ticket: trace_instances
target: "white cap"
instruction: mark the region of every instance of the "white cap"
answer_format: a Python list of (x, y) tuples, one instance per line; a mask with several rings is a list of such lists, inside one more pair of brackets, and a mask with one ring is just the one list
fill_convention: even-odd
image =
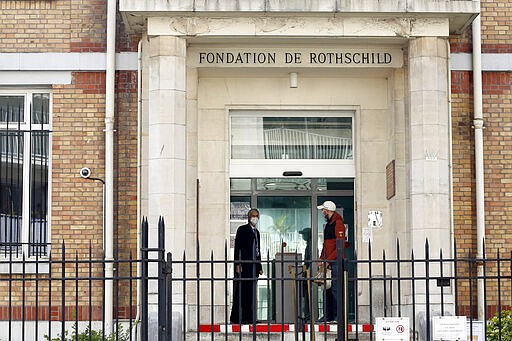
[(330, 201), (326, 201), (321, 205), (316, 207), (319, 209), (325, 209), (331, 211), (336, 211), (336, 206), (334, 202)]

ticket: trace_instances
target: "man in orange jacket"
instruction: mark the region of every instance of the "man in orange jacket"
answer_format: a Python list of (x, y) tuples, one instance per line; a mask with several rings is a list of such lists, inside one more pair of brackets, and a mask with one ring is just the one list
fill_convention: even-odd
[(317, 321), (321, 323), (335, 321), (337, 318), (337, 291), (338, 291), (336, 278), (337, 276), (337, 270), (336, 261), (337, 257), (336, 248), (336, 240), (341, 238), (345, 243), (345, 226), (341, 215), (336, 212), (336, 206), (334, 202), (330, 201), (326, 201), (321, 205), (316, 207), (322, 210), (326, 223), (324, 229), (324, 238), (322, 251), (319, 258), (324, 261), (319, 264), (321, 266), (327, 266), (331, 268), (331, 288), (325, 290), (324, 301), (324, 316)]

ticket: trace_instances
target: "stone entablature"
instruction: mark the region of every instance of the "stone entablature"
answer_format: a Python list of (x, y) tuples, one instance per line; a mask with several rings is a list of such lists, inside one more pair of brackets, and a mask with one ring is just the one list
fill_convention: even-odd
[(149, 0), (120, 0), (119, 6), (120, 12), (124, 14), (126, 22), (132, 30), (139, 31), (145, 28), (145, 19), (151, 17), (174, 16), (183, 17), (207, 15), (212, 15), (226, 17), (233, 17), (263, 15), (283, 15), (296, 16), (309, 15), (316, 16), (324, 14), (341, 16), (372, 17), (388, 18), (396, 20), (403, 18), (415, 19), (422, 18), (441, 18), (449, 20), (449, 27), (450, 33), (459, 32), (467, 26), (480, 11), (480, 2), (468, 0), (455, 1), (423, 0), (392, 0), (388, 1), (370, 0), (359, 1), (349, 0), (311, 0), (306, 7), (303, 2), (293, 0), (226, 0), (222, 1), (210, 0), (191, 0), (177, 1)]

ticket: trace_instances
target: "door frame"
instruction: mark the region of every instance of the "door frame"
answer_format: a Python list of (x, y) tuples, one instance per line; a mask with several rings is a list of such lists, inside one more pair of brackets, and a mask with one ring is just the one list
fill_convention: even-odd
[[(250, 190), (230, 190), (230, 197), (250, 197), (251, 208), (258, 208), (257, 203), (258, 197), (274, 197), (278, 196), (295, 197), (310, 197), (311, 203), (311, 219), (312, 247), (311, 254), (316, 255), (315, 258), (319, 255), (318, 244), (318, 229), (319, 229), (317, 216), (318, 212), (317, 206), (319, 197), (352, 197), (353, 203), (353, 226), (349, 226), (349, 241), (353, 251), (351, 255), (356, 255), (357, 226), (356, 225), (356, 211), (355, 178), (340, 177), (335, 179), (343, 179), (352, 180), (352, 189), (334, 190), (326, 190), (320, 191), (318, 188), (318, 180), (323, 178), (300, 177), (303, 179), (311, 179), (311, 188), (308, 190), (257, 190), (257, 180), (266, 177), (252, 177)], [(349, 320), (353, 320), (354, 316), (354, 302), (349, 302)], [(312, 263), (312, 274), (317, 270), (317, 265)], [(285, 179), (288, 177), (271, 177), (274, 179)], [(242, 179), (239, 177), (230, 177), (230, 179)], [(313, 302), (318, 302), (317, 296)], [(358, 271), (355, 267), (352, 271)], [(315, 305), (312, 309), (318, 309)]]

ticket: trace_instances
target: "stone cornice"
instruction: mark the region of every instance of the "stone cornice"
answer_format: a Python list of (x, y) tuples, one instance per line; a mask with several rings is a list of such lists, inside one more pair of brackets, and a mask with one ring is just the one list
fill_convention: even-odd
[(386, 1), (372, 0), (310, 0), (306, 7), (303, 2), (292, 0), (196, 0), (164, 1), (159, 0), (120, 0), (119, 7), (126, 24), (131, 31), (142, 32), (146, 31), (146, 22), (149, 17), (190, 17), (205, 16), (214, 18), (238, 18), (246, 16), (266, 18), (274, 16), (307, 17), (314, 16), (321, 16), (328, 18), (339, 16), (346, 17), (364, 17), (368, 18), (381, 17), (398, 20), (405, 18), (424, 18), (422, 17), (445, 19), (449, 20), (449, 30), (450, 34), (459, 32), (469, 25), (480, 10), (480, 2), (468, 0), (451, 1), (447, 0), (390, 0)]

